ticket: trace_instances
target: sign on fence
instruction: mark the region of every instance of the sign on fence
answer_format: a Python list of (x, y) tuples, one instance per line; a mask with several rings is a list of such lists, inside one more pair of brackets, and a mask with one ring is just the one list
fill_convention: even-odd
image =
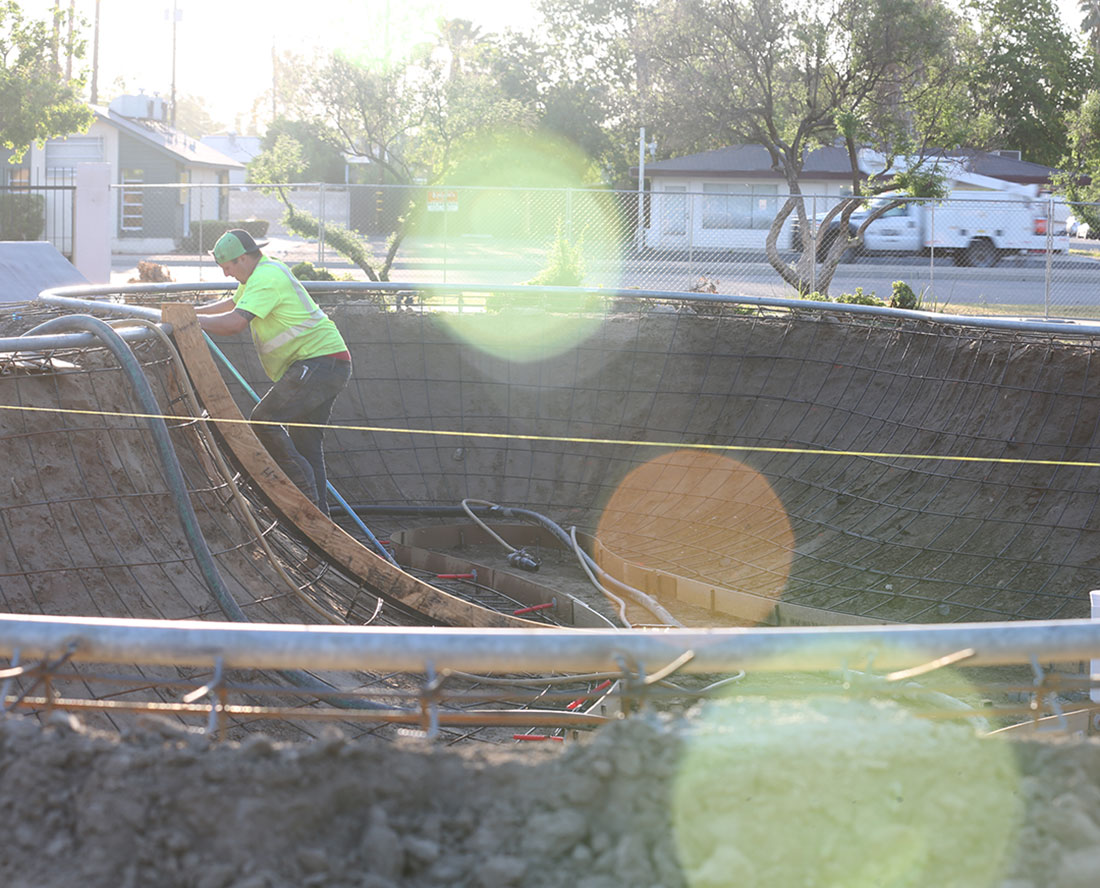
[(452, 190), (436, 190), (428, 190), (427, 207), (428, 212), (449, 212), (458, 210), (458, 195), (456, 191)]

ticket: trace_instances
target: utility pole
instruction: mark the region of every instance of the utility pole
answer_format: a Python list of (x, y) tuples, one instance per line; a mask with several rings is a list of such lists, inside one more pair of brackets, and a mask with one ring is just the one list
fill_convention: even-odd
[(72, 78), (73, 52), (73, 31), (75, 15), (75, 0), (70, 0), (69, 7), (67, 27), (66, 66), (66, 83), (71, 82)]
[(180, 11), (178, 8), (178, 0), (173, 0), (172, 19), (172, 70), (170, 104), (170, 125), (174, 128), (176, 124), (176, 69), (177, 47), (177, 25), (180, 18)]
[(90, 103), (94, 105), (98, 103), (98, 72), (99, 50), (100, 16), (100, 0), (96, 0), (95, 5), (93, 43), (92, 74), (90, 89)]
[(272, 67), (272, 122), (277, 118), (278, 75), (278, 64), (274, 33), (272, 39), (271, 55)]

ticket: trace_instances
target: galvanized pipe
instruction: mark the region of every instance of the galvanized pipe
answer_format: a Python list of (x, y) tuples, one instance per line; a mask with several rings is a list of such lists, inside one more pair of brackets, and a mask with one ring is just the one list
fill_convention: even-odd
[[(1037, 320), (1013, 318), (979, 317), (854, 304), (841, 304), (775, 297), (729, 296), (718, 294), (672, 291), (549, 286), (537, 288), (542, 292), (567, 294), (588, 293), (609, 298), (628, 298), (634, 300), (669, 300), (816, 311), (886, 318), (918, 319), (936, 324), (977, 328), (1089, 336), (1100, 336), (1100, 323), (1074, 320)], [(43, 291), (38, 298), (48, 304), (86, 309), (91, 308), (160, 320), (160, 310), (102, 301), (83, 303), (83, 297), (98, 295), (159, 294), (234, 289), (235, 283), (186, 283), (75, 286)], [(438, 284), (419, 282), (382, 282), (356, 281), (344, 282), (310, 281), (302, 283), (310, 293), (370, 293), (410, 290), (431, 293), (530, 293), (533, 288), (527, 285)]]
[(220, 659), (225, 668), (393, 671), (415, 672), (453, 670), (483, 673), (626, 672), (649, 675), (691, 652), (681, 671), (689, 673), (824, 671), (849, 668), (866, 672), (899, 670), (951, 657), (966, 666), (1085, 661), (1100, 654), (1100, 621), (1082, 620), (920, 625), (642, 630), (548, 630), (384, 627), (345, 627), (0, 615), (0, 656), (19, 655), (23, 663), (72, 650), (72, 661), (212, 667)]

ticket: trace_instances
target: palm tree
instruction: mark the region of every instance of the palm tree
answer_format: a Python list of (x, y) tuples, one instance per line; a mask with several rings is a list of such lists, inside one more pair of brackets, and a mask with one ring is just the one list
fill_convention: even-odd
[[(461, 73), (463, 60), (468, 54), (470, 49), (476, 46), (484, 38), (480, 27), (468, 19), (454, 18), (452, 19), (440, 19), (438, 23), (439, 33), (439, 44), (449, 52), (450, 56), (448, 79), (453, 80)], [(1095, 1), (1100, 5), (1100, 0)]]
[(1084, 17), (1081, 23), (1081, 30), (1088, 34), (1090, 46), (1096, 54), (1100, 55), (1100, 0), (1077, 0), (1077, 4)]

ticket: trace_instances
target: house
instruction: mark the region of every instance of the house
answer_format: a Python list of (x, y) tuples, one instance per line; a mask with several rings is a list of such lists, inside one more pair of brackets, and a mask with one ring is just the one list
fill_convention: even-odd
[[(141, 95), (120, 96), (107, 107), (91, 106), (95, 118), (87, 133), (49, 140), (42, 149), (33, 145), (18, 165), (5, 164), (1, 185), (49, 194), (51, 190), (64, 191), (73, 187), (76, 166), (81, 163), (106, 163), (110, 166), (112, 247), (113, 252), (154, 253), (174, 251), (198, 219), (228, 219), (227, 185), (232, 174), (243, 170), (243, 164), (167, 125), (166, 104), (160, 97)], [(46, 232), (63, 253), (71, 254), (71, 200), (46, 202)], [(184, 189), (180, 185), (210, 186)]]
[[(650, 183), (647, 219), (644, 234), (644, 245), (664, 249), (762, 249), (774, 217), (790, 192), (783, 172), (773, 167), (769, 151), (760, 145), (737, 145), (645, 164), (644, 173)], [(1053, 169), (1024, 161), (1014, 152), (945, 151), (939, 163), (953, 188), (1049, 190)], [(852, 175), (847, 148), (827, 145), (807, 152), (799, 184), (811, 217), (824, 212), (841, 198), (852, 194)], [(859, 156), (860, 174), (865, 177), (880, 171), (885, 163), (881, 155), (863, 150)], [(778, 242), (787, 246), (793, 217), (787, 220)]]
[(243, 185), (246, 180), (246, 168), (248, 163), (262, 152), (262, 139), (258, 136), (244, 136), (232, 131), (202, 136), (201, 143), (232, 159), (242, 166), (238, 169), (231, 170), (229, 174), (229, 185)]

